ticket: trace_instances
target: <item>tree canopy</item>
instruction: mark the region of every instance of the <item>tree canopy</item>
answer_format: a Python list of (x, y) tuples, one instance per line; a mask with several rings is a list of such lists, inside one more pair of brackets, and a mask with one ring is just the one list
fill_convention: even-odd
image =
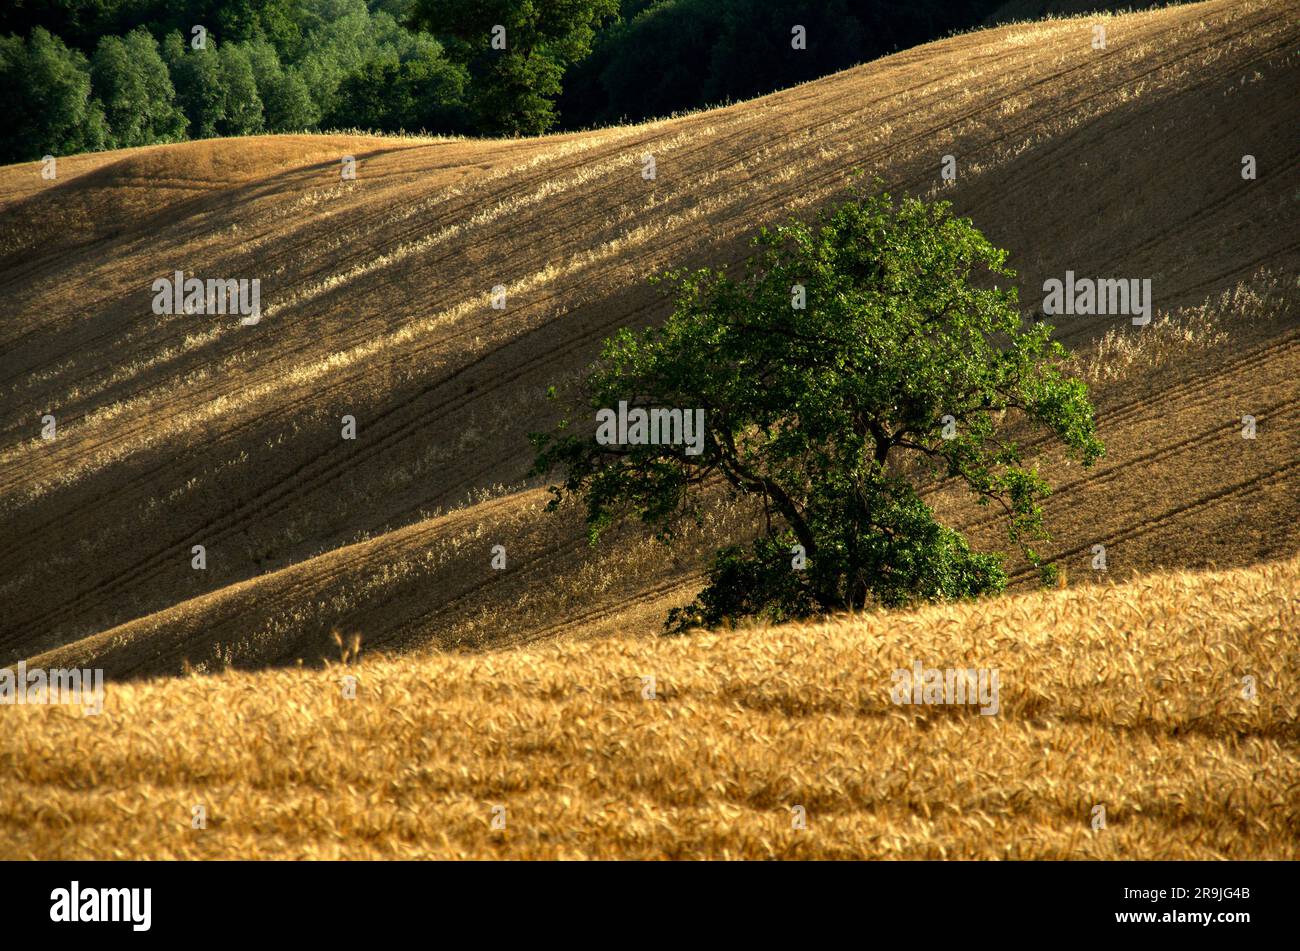
[(598, 25), (618, 12), (619, 0), (482, 0), (473, 4), (457, 0), (415, 0), (411, 23), (445, 40), (450, 57), (467, 66), (474, 81), (472, 105), (481, 130), (514, 134), (536, 134), (549, 129), (557, 119), (554, 99), (560, 94), (566, 69), (589, 53)]
[(1030, 543), (1045, 536), (1040, 504), (1051, 489), (1024, 458), (1014, 434), (1026, 427), (1046, 430), (1086, 467), (1103, 453), (1084, 383), (1066, 374), (1064, 349), (1050, 339), (1051, 327), (1022, 321), (1006, 258), (968, 220), (952, 216), (949, 204), (861, 191), (810, 225), (795, 221), (759, 232), (741, 277), (716, 268), (672, 272), (676, 306), (663, 325), (637, 333), (625, 328), (609, 340), (577, 392), (588, 410), (672, 408), (703, 411), (703, 441), (698, 454), (682, 443), (611, 444), (595, 439), (586, 410), (574, 409), (552, 433), (534, 435), (537, 474), (563, 470), (563, 481), (553, 487), (552, 509), (570, 495), (584, 500), (592, 541), (621, 517), (636, 517), (670, 538), (685, 519), (700, 519), (704, 487), (713, 484), (760, 502), (767, 515), (752, 544), (721, 549), (697, 602), (669, 618), (677, 628), (757, 614), (783, 620), (860, 606), (967, 597), (1000, 590), (1007, 581), (1001, 554), (973, 552), (961, 534), (939, 523), (920, 491), (929, 476), (948, 477), (1004, 515), (1010, 539), (1032, 563), (1041, 563)]
[[(623, 0), (620, 18), (600, 32), (591, 54), (570, 70), (559, 105), (565, 125), (571, 128), (646, 119), (678, 111), (753, 97), (844, 69), (979, 23), (997, 4), (996, 0), (911, 0), (907, 3), (869, 0)], [(804, 30), (797, 44), (793, 32), (796, 25)]]
[(136, 29), (123, 38), (108, 36), (101, 40), (91, 61), (91, 85), (103, 106), (109, 130), (109, 144), (114, 147), (128, 147), (179, 139), (185, 132), (185, 118), (175, 104), (174, 89), (155, 40), (146, 30)]
[(0, 157), (37, 159), (47, 154), (60, 155), (103, 148), (109, 138), (102, 104), (91, 96), (89, 65), (84, 55), (67, 47), (60, 39), (42, 28), (36, 28), (25, 41), (18, 37), (0, 37), (0, 81), (10, 98), (3, 127), (0, 131)]
[[(881, 0), (439, 0), (15, 0), (0, 7), (0, 34), (14, 34), (3, 64), (20, 96), (20, 120), (0, 141), (0, 162), (39, 158), (42, 154), (215, 136), (317, 129), (521, 135), (643, 119), (770, 92), (977, 23), (999, 0), (922, 0), (900, 5)], [(59, 75), (55, 90), (39, 89), (17, 73), (33, 54)], [(145, 33), (162, 47), (165, 78), (142, 39)], [(207, 44), (191, 44), (200, 26)], [(48, 118), (40, 114), (46, 102), (55, 108)]]

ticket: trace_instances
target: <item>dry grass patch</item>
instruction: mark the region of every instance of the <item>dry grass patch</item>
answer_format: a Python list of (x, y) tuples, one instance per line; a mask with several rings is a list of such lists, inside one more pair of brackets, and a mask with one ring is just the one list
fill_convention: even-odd
[(1158, 313), (1148, 326), (1142, 328), (1122, 327), (1109, 329), (1090, 349), (1076, 356), (1076, 371), (1088, 382), (1119, 381), (1139, 372), (1151, 371), (1183, 361), (1190, 362), (1203, 352), (1225, 345), (1234, 332), (1273, 323), (1295, 313), (1300, 304), (1300, 292), (1269, 271), (1262, 271), (1199, 306), (1179, 308), (1170, 313)]
[[(1300, 829), (1295, 637), (1300, 615), (1300, 558), (1254, 568), (1221, 573), (1173, 573), (1111, 585), (793, 626), (736, 630), (674, 639), (604, 639), (502, 653), (365, 659), (347, 666), (185, 678), (109, 687), (104, 715), (85, 718), (69, 707), (3, 707), (0, 737), (0, 857), (179, 857), (844, 858), (1298, 858)], [(985, 718), (969, 708), (896, 706), (890, 701), (891, 671), (917, 660), (929, 666), (997, 667), (1001, 675), (1000, 714)], [(806, 808), (808, 829), (793, 830), (791, 808)], [(190, 828), (195, 805), (207, 809), (207, 829)], [(1092, 808), (1106, 807), (1107, 828), (1091, 829)], [(346, 676), (356, 676), (356, 700), (342, 696)], [(643, 677), (655, 677), (655, 699), (643, 699)], [(492, 829), (494, 807), (504, 807), (505, 829)], [(1246, 676), (1255, 678), (1255, 700), (1242, 694)]]

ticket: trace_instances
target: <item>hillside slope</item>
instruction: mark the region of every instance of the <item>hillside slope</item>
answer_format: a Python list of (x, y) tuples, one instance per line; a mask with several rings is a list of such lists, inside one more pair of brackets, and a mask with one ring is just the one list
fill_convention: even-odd
[[(734, 504), (668, 554), (631, 530), (595, 553), (586, 547), (577, 513), (543, 516), (541, 489), (523, 482), (530, 458), (526, 435), (556, 418), (540, 395), (587, 364), (612, 330), (661, 318), (668, 306), (644, 279), (671, 266), (738, 260), (755, 225), (815, 208), (843, 193), (856, 169), (882, 177), (894, 191), (946, 195), (1013, 258), (1027, 311), (1047, 275), (1149, 277), (1166, 323), (1136, 331), (1125, 318), (1063, 318), (1059, 335), (1095, 365), (1106, 459), (1086, 476), (1042, 456), (1059, 492), (1048, 507), (1052, 546), (1074, 581), (1091, 579), (1092, 546), (1104, 543), (1112, 576), (1162, 567), (1244, 566), (1300, 550), (1296, 465), (1300, 452), (1300, 328), (1295, 309), (1299, 3), (1220, 0), (1107, 19), (1107, 48), (1092, 49), (1091, 19), (1010, 26), (948, 39), (748, 103), (643, 125), (514, 142), (293, 137), (208, 141), (66, 160), (52, 183), (33, 164), (0, 169), (0, 281), (11, 315), (0, 327), (0, 665), (25, 657), (106, 667), (111, 678), (319, 659), (334, 628), (361, 634), (368, 650), (503, 646), (553, 637), (655, 632), (669, 606), (689, 600), (710, 545), (745, 529), (751, 513)], [(152, 313), (152, 281), (181, 269), (191, 276), (261, 279), (262, 320)], [(933, 486), (934, 498), (983, 544), (997, 543), (983, 512)], [(943, 155), (958, 160), (957, 184), (940, 186)], [(339, 159), (356, 156), (358, 179), (340, 181)], [(1240, 177), (1243, 154), (1256, 156), (1258, 180)], [(491, 569), (492, 545), (507, 547), (507, 570)], [(206, 546), (207, 570), (191, 569), (191, 546)], [(340, 439), (342, 416), (356, 417), (357, 440)], [(1239, 436), (1245, 414), (1258, 419), (1257, 439)], [(56, 417), (56, 439), (39, 438), (45, 414)], [(506, 287), (505, 310), (490, 307), (494, 286)], [(655, 179), (642, 177), (645, 154), (656, 160)]]
[[(1299, 679), (1300, 558), (1231, 572), (1158, 574), (1139, 581), (835, 620), (832, 624), (752, 629), (668, 639), (608, 638), (473, 655), (369, 660), (329, 669), (238, 672), (108, 686), (103, 713), (85, 717), (75, 707), (9, 707), (0, 740), (0, 858), (955, 858), (1300, 859)], [(903, 705), (893, 702), (894, 670), (926, 666), (992, 668), (999, 674), (996, 713), (968, 705)], [(205, 809), (206, 828), (191, 827), (196, 805)], [(343, 697), (347, 676), (355, 677), (355, 698)], [(794, 829), (797, 806), (807, 827)]]

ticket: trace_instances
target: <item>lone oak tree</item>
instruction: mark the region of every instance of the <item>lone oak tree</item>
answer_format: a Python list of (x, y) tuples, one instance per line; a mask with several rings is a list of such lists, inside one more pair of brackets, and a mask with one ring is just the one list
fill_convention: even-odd
[(564, 419), (552, 434), (533, 434), (537, 475), (563, 468), (564, 483), (552, 487), (552, 511), (569, 494), (584, 498), (592, 542), (618, 518), (633, 514), (669, 538), (685, 516), (700, 519), (706, 483), (761, 500), (767, 515), (753, 543), (717, 551), (705, 587), (693, 605), (670, 613), (669, 627), (711, 626), (749, 614), (781, 620), (861, 606), (968, 597), (1003, 589), (1007, 580), (1000, 555), (974, 552), (959, 533), (939, 523), (917, 488), (933, 474), (948, 477), (1005, 515), (1010, 539), (1049, 578), (1052, 572), (1028, 544), (1046, 536), (1039, 504), (1051, 491), (1034, 467), (1026, 465), (1012, 432), (1046, 428), (1086, 467), (1103, 454), (1085, 384), (1065, 373), (1065, 350), (1050, 338), (1051, 327), (1022, 321), (1014, 287), (996, 288), (993, 277), (1013, 278), (1005, 257), (968, 220), (952, 216), (949, 204), (855, 192), (848, 202), (823, 214), (812, 227), (798, 222), (759, 231), (742, 279), (734, 280), (721, 270), (676, 271), (667, 275), (677, 286), (676, 307), (661, 328), (622, 330), (609, 340), (581, 386), (590, 407), (668, 407), (704, 409), (704, 450), (692, 455), (683, 444), (605, 445)]

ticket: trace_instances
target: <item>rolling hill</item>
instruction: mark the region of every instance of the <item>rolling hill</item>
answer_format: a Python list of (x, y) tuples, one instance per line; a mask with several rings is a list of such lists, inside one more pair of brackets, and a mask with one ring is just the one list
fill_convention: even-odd
[[(0, 334), (0, 665), (104, 667), (111, 686), (107, 716), (83, 721), (60, 709), (10, 708), (0, 758), (16, 782), (0, 796), (0, 853), (209, 855), (272, 854), (458, 854), (993, 855), (975, 842), (982, 816), (1020, 843), (997, 855), (1295, 856), (1296, 711), (1293, 696), (1300, 533), (1300, 319), (1296, 102), (1300, 100), (1300, 3), (1214, 0), (1154, 11), (1009, 25), (949, 38), (757, 100), (639, 125), (513, 141), (290, 135), (196, 142), (63, 158), (52, 181), (37, 163), (0, 168), (0, 285), (10, 306)], [(648, 637), (698, 589), (705, 555), (753, 525), (754, 511), (720, 498), (706, 524), (669, 549), (629, 527), (590, 549), (578, 511), (547, 514), (526, 436), (555, 422), (546, 387), (572, 381), (614, 329), (657, 321), (670, 305), (645, 279), (670, 267), (740, 261), (756, 225), (810, 212), (844, 193), (858, 172), (880, 177), (892, 191), (947, 198), (1011, 256), (1026, 314), (1037, 308), (1045, 278), (1076, 275), (1151, 278), (1157, 316), (1140, 329), (1123, 317), (1058, 317), (1057, 332), (1092, 385), (1107, 456), (1085, 473), (1044, 447), (1036, 458), (1057, 491), (1045, 506), (1053, 541), (1042, 550), (1065, 568), (1071, 591), (1038, 593), (1029, 566), (1010, 562), (1016, 589), (1003, 601), (665, 641)], [(1025, 650), (1035, 677), (1018, 681), (981, 770), (1017, 774), (1034, 790), (997, 806), (938, 761), (915, 795), (872, 811), (884, 788), (850, 767), (885, 747), (900, 764), (993, 729), (979, 718), (891, 716), (872, 679), (831, 690), (866, 655), (965, 656), (982, 644), (995, 662)], [(723, 768), (729, 754), (698, 747), (699, 776), (647, 748), (734, 716), (736, 732), (766, 743), (829, 744), (829, 773), (777, 782), (780, 758)], [(518, 837), (492, 838), (481, 804), (495, 797), (526, 813), (571, 781), (575, 803), (611, 802), (622, 788), (637, 819), (605, 843), (534, 822)], [(188, 276), (261, 280), (261, 319), (153, 312), (153, 281), (181, 270)], [(306, 709), (337, 676), (335, 632), (362, 639), (361, 679), (403, 726), (368, 711), (349, 727)], [(203, 775), (228, 797), (229, 827), (193, 842), (137, 818), (163, 801), (187, 812)], [(329, 766), (311, 736), (360, 750), (392, 729), (411, 756), (443, 759), (352, 788), (366, 765)], [(1097, 801), (1124, 802), (1125, 836), (1089, 839), (1080, 791), (1136, 747), (1139, 756)], [(1114, 677), (1167, 680), (1198, 643), (1212, 662), (1195, 688), (1167, 706), (1126, 693)], [(795, 798), (842, 815), (847, 825), (795, 842), (752, 824)], [(656, 670), (697, 706), (626, 716), (625, 679)], [(1000, 529), (988, 513), (936, 482), (927, 497), (982, 547), (999, 548)], [(433, 837), (393, 811), (366, 811), (390, 793), (452, 808), (462, 825)], [(523, 748), (555, 765), (573, 755), (578, 776), (525, 779), (511, 757)], [(1237, 709), (1230, 681), (1256, 669), (1272, 692), (1261, 706)], [(222, 749), (221, 737), (254, 726), (270, 738), (262, 753)], [(347, 800), (347, 820), (320, 820), (315, 780)], [(1037, 781), (1042, 720), (1066, 757)], [(1191, 786), (1153, 785), (1146, 767), (1177, 762)], [(90, 765), (40, 765), (43, 750), (83, 750)], [(83, 790), (112, 774), (110, 804), (94, 813)], [(297, 753), (280, 771), (247, 759), (287, 745)], [(627, 754), (631, 772), (600, 780), (601, 763)], [(943, 788), (964, 804), (960, 815), (934, 815)], [(446, 744), (457, 729), (482, 741), (459, 753)], [(1110, 635), (1143, 629), (1141, 652)], [(943, 156), (955, 157), (957, 181), (940, 181)], [(253, 800), (295, 788), (282, 808)], [(342, 157), (356, 158), (356, 180), (340, 178)], [(654, 830), (671, 819), (678, 837), (655, 841)], [(1093, 24), (1106, 25), (1106, 48), (1093, 49)]]
[[(3, 170), (1, 276), (11, 315), (0, 331), (0, 509), (3, 513), (0, 664), (35, 655), (102, 666), (117, 677), (221, 666), (255, 667), (320, 657), (334, 628), (361, 633), (369, 650), (501, 646), (557, 636), (656, 631), (666, 609), (694, 593), (703, 554), (718, 537), (745, 530), (749, 512), (720, 504), (714, 526), (668, 555), (633, 532), (602, 551), (587, 548), (577, 516), (542, 518), (540, 486), (526, 483), (529, 431), (549, 428), (557, 411), (540, 398), (547, 385), (569, 381), (614, 328), (654, 321), (668, 304), (644, 279), (673, 265), (739, 260), (754, 226), (831, 201), (860, 169), (899, 191), (947, 196), (998, 244), (1011, 250), (1027, 311), (1047, 275), (1150, 276), (1159, 317), (1141, 335), (1122, 318), (1060, 318), (1059, 336), (1093, 364), (1106, 460), (1085, 476), (1041, 458), (1059, 488), (1048, 509), (1055, 556), (1077, 581), (1091, 575), (1092, 545), (1106, 544), (1110, 573), (1248, 564), (1296, 551), (1297, 378), (1295, 135), (1297, 5), (1290, 3), (1215, 2), (1096, 20), (1108, 26), (1106, 49), (1092, 49), (1092, 19), (1058, 20), (960, 35), (748, 103), (637, 126), (519, 141), (275, 137), (206, 141), (63, 159), (57, 180), (43, 181), (37, 163)], [(261, 279), (262, 320), (151, 312), (152, 282), (179, 269), (190, 276)], [(998, 544), (984, 513), (953, 498), (953, 518), (983, 544)], [(957, 159), (957, 183), (939, 182), (942, 155)], [(340, 180), (341, 155), (356, 156), (357, 179)], [(506, 546), (507, 570), (490, 568), (492, 545)], [(1258, 179), (1242, 180), (1242, 155), (1256, 156)], [(1257, 418), (1257, 439), (1241, 439), (1241, 416)], [(357, 419), (357, 439), (340, 438), (342, 416)], [(192, 546), (206, 547), (207, 570), (191, 568)], [(45, 414), (56, 417), (56, 439), (40, 438)], [(490, 307), (494, 286), (506, 288), (505, 310)], [(655, 156), (656, 178), (641, 175), (645, 154)]]

